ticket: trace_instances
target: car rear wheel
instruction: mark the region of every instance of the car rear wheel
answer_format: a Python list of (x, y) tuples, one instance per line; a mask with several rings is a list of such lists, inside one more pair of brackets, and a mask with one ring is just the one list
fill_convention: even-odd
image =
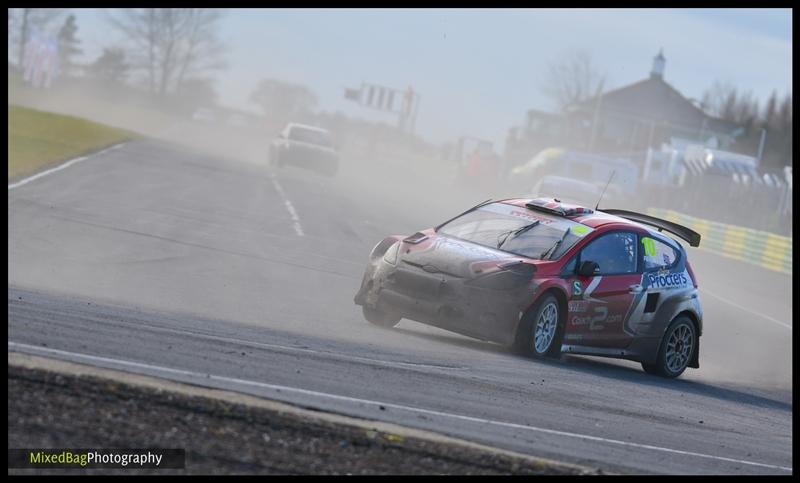
[(515, 342), (515, 347), (519, 353), (536, 357), (557, 357), (561, 351), (562, 328), (559, 305), (555, 296), (548, 294), (539, 301), (534, 309), (527, 314), (521, 322)]
[(670, 325), (665, 333), (660, 346), (656, 362), (654, 364), (642, 363), (643, 368), (647, 373), (669, 378), (676, 378), (684, 372), (697, 349), (697, 339), (695, 326), (687, 316), (678, 316)]
[(362, 311), (365, 319), (369, 322), (375, 325), (386, 328), (391, 328), (398, 324), (401, 319), (402, 318), (395, 315), (387, 313), (377, 309), (365, 306), (362, 306)]

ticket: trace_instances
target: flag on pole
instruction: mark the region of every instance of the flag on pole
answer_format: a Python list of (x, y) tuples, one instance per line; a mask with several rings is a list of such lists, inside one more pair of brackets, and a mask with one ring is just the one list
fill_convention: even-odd
[(360, 101), (361, 95), (361, 89), (354, 89), (346, 88), (345, 91), (345, 99), (353, 100), (356, 101)]
[(414, 93), (412, 88), (413, 87), (409, 86), (405, 94), (404, 99), (404, 109), (406, 116), (410, 115), (413, 102), (413, 97)]
[(34, 87), (38, 88), (42, 87), (49, 88), (55, 78), (58, 74), (58, 45), (56, 40), (53, 36), (32, 27), (31, 31), (25, 47), (25, 51), (23, 59), (23, 78), (25, 82), (30, 84)]

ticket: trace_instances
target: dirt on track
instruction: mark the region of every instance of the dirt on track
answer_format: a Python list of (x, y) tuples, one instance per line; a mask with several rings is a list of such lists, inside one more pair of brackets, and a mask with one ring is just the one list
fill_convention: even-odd
[(575, 474), (580, 470), (553, 466), (507, 455), (484, 452), (477, 449), (407, 437), (319, 420), (226, 401), (133, 385), (103, 378), (58, 373), (8, 364), (8, 442), (16, 448), (186, 448), (186, 470), (120, 469), (61, 469), (9, 470), (9, 474), (71, 474), (112, 473), (129, 474), (435, 474)]

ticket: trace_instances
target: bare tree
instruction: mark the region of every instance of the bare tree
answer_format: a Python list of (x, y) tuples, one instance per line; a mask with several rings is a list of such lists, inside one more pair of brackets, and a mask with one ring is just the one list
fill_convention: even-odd
[(159, 59), (158, 65), (160, 73), (158, 92), (162, 95), (166, 93), (170, 79), (177, 64), (176, 59), (179, 56), (177, 52), (179, 39), (183, 32), (184, 26), (186, 19), (178, 9), (160, 9), (161, 15), (157, 16), (159, 29), (161, 33), (161, 55)]
[(781, 154), (788, 165), (792, 165), (793, 124), (793, 106), (791, 93), (787, 93), (781, 103), (778, 113), (778, 126), (782, 136), (783, 142), (781, 148)]
[(210, 79), (198, 78), (187, 78), (181, 85), (174, 98), (174, 103), (177, 108), (188, 113), (198, 107), (213, 107), (217, 103), (218, 95), (214, 87), (214, 83)]
[(226, 64), (222, 58), (226, 46), (218, 39), (216, 29), (223, 16), (223, 12), (217, 9), (188, 9), (187, 29), (188, 33), (185, 40), (185, 53), (181, 62), (177, 76), (176, 88), (180, 89), (188, 75), (198, 75), (206, 71), (224, 68)]
[(792, 163), (792, 98), (789, 92), (780, 100), (776, 91), (772, 92), (762, 110), (759, 106), (759, 100), (749, 91), (741, 92), (738, 88), (730, 83), (715, 82), (704, 93), (702, 99), (703, 108), (709, 114), (745, 127), (745, 133), (733, 146), (743, 152), (756, 152), (761, 139), (761, 128), (768, 130), (762, 164), (766, 166), (778, 167)]
[(781, 103), (780, 107), (778, 111), (778, 117), (779, 125), (785, 129), (791, 132), (792, 116), (792, 106), (793, 106), (791, 93), (787, 93)]
[(281, 121), (294, 119), (298, 119), (309, 114), (317, 104), (317, 97), (310, 89), (305, 86), (272, 79), (265, 79), (260, 82), (250, 96), (250, 100), (262, 108), (267, 116)]
[(131, 64), (146, 70), (148, 77), (148, 84), (150, 92), (155, 92), (155, 52), (157, 40), (156, 35), (156, 24), (155, 19), (156, 9), (152, 8), (142, 9), (121, 9), (118, 16), (107, 14), (107, 21), (133, 42), (135, 48), (129, 49), (128, 57)]
[(224, 63), (221, 59), (225, 49), (217, 35), (217, 29), (220, 21), (223, 17), (223, 11), (212, 9), (173, 8), (129, 8), (120, 10), (117, 15), (108, 14), (108, 22), (132, 41), (137, 47), (130, 52), (132, 66), (146, 71), (150, 91), (162, 95), (177, 91), (186, 77), (192, 74), (196, 77), (204, 72), (224, 67)]
[(593, 64), (591, 56), (587, 51), (578, 50), (569, 52), (558, 59), (548, 64), (543, 84), (541, 88), (543, 93), (552, 99), (556, 104), (559, 110), (564, 111), (568, 106), (591, 98), (600, 94), (605, 80), (605, 74), (601, 73)]
[(763, 116), (763, 123), (766, 128), (771, 128), (775, 125), (775, 121), (777, 113), (778, 106), (777, 91), (773, 90), (765, 106)]
[(740, 92), (733, 84), (715, 81), (710, 88), (705, 91), (702, 97), (702, 105), (708, 114), (742, 125), (748, 130), (760, 122), (761, 118), (758, 100), (754, 97), (752, 91)]
[(715, 80), (711, 87), (704, 91), (701, 100), (701, 106), (706, 113), (710, 115), (719, 117), (721, 113), (723, 103), (727, 94), (734, 87), (727, 84), (723, 84)]

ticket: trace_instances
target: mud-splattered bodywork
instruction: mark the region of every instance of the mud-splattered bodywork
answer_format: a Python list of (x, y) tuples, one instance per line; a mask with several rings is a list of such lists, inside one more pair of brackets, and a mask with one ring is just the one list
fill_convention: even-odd
[(377, 245), (371, 255), (361, 288), (355, 299), (357, 304), (370, 306), (414, 320), (486, 340), (507, 344), (512, 342), (517, 322), (534, 298), (538, 284), (533, 277), (535, 265), (522, 263), (520, 257), (461, 241), (434, 235), (430, 229), (419, 233), (426, 238), (416, 243), (405, 241), (400, 237), (389, 237)]
[[(587, 235), (556, 260), (537, 260), (447, 236), (432, 229), (425, 230), (408, 237), (390, 236), (378, 243), (371, 252), (360, 290), (355, 297), (355, 303), (473, 337), (508, 345), (514, 342), (522, 319), (534, 308), (537, 300), (546, 292), (555, 294), (560, 306), (560, 323), (563, 328), (562, 351), (622, 358), (651, 363), (655, 361), (663, 335), (672, 320), (682, 312), (696, 323), (698, 336), (702, 333), (702, 312), (693, 273), (687, 262), (686, 251), (679, 243), (641, 225), (599, 213), (574, 217), (570, 220), (587, 226)], [(637, 272), (621, 276), (581, 276), (576, 273), (575, 260), (582, 248), (604, 234), (622, 230), (666, 243), (674, 248), (676, 257), (671, 267), (660, 270), (645, 270), (641, 264)], [(699, 368), (696, 350), (689, 366)], [(505, 200), (508, 204), (519, 205), (521, 200)]]

